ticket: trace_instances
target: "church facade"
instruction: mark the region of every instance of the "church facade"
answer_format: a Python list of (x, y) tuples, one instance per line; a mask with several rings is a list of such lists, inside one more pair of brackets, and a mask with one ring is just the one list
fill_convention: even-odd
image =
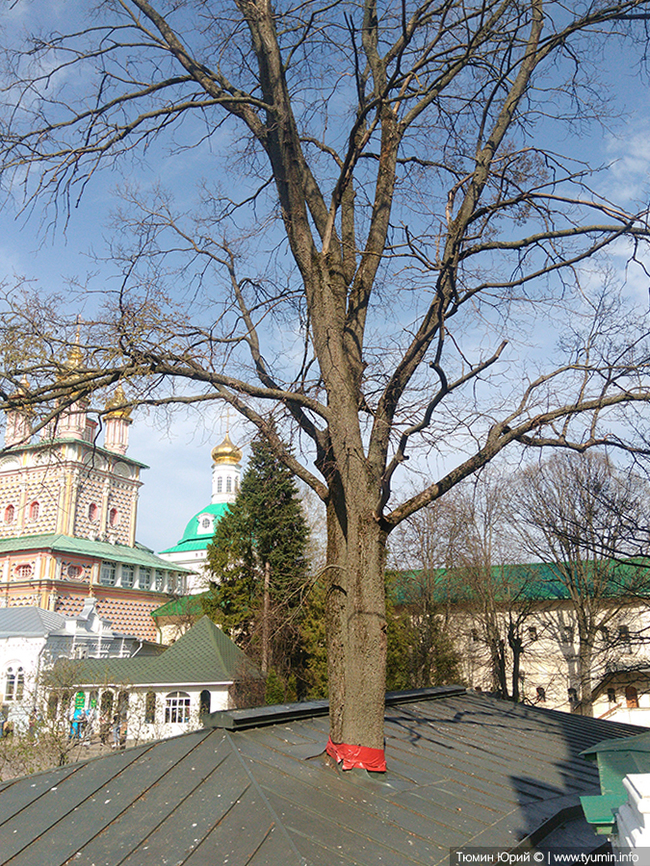
[(228, 433), (224, 440), (212, 450), (212, 493), (210, 503), (194, 515), (187, 524), (183, 535), (176, 545), (160, 552), (160, 556), (177, 566), (186, 568), (192, 572), (188, 579), (188, 593), (195, 594), (204, 591), (206, 587), (204, 569), (207, 559), (207, 548), (213, 537), (217, 523), (228, 510), (228, 504), (235, 500), (240, 487), (242, 450), (232, 443)]
[[(120, 387), (103, 413), (104, 445), (97, 445), (97, 423), (88, 417), (88, 400), (81, 399), (64, 410), (53, 424), (43, 430), (37, 442), (31, 434), (29, 411), (19, 408), (7, 413), (5, 443), (0, 462), (0, 607), (35, 606), (70, 617), (80, 614), (88, 597), (95, 597), (97, 614), (110, 622), (115, 630), (147, 641), (159, 638), (151, 612), (174, 595), (186, 592), (187, 569), (156, 556), (152, 551), (136, 542), (137, 504), (141, 470), (147, 466), (127, 456), (130, 413)], [(71, 356), (70, 369), (81, 360)]]

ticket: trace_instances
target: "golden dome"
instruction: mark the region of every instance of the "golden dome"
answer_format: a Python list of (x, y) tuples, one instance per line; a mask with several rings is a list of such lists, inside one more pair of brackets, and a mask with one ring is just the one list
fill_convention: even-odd
[(130, 419), (132, 408), (124, 405), (127, 401), (126, 396), (121, 384), (118, 384), (114, 394), (107, 402), (105, 407), (108, 417)]
[(61, 382), (84, 370), (84, 357), (81, 349), (79, 345), (78, 335), (76, 341), (70, 349), (66, 360), (61, 365), (56, 377), (57, 381)]
[(231, 442), (228, 432), (222, 443), (215, 447), (211, 453), (212, 459), (215, 464), (236, 464), (240, 462), (242, 458), (242, 451)]

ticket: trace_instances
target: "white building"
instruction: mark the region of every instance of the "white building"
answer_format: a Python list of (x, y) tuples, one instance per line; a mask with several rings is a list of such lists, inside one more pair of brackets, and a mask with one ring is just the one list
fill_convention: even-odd
[(65, 617), (58, 613), (33, 606), (0, 609), (0, 680), (3, 718), (19, 730), (26, 727), (29, 716), (33, 709), (42, 707), (47, 697), (43, 692), (42, 675), (60, 658), (72, 659), (117, 657), (124, 658), (137, 653), (148, 654), (158, 651), (158, 647), (138, 639), (116, 633), (107, 621), (97, 614), (95, 598), (88, 598), (80, 615), (75, 618)]
[(212, 540), (217, 522), (228, 511), (228, 504), (235, 500), (240, 484), (242, 451), (232, 443), (227, 433), (223, 442), (212, 450), (212, 494), (210, 503), (194, 515), (187, 524), (182, 537), (176, 545), (160, 552), (159, 556), (173, 563), (175, 567), (189, 569), (193, 574), (188, 578), (187, 591), (190, 595), (201, 592), (205, 589), (203, 571), (207, 558), (207, 546)]
[(263, 678), (258, 669), (236, 645), (205, 615), (172, 645), (155, 657), (138, 657), (95, 660), (91, 658), (80, 663), (76, 687), (75, 706), (92, 707), (94, 702), (99, 706), (101, 717), (109, 721), (117, 711), (126, 723), (126, 738), (131, 743), (173, 736), (200, 727), (202, 714), (230, 709), (234, 706), (232, 687), (237, 683), (263, 684)]

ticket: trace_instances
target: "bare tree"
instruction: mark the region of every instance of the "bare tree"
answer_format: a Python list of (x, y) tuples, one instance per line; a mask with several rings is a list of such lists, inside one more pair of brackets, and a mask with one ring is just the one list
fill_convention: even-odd
[(403, 553), (401, 559), (417, 569), (413, 580), (416, 589), (425, 580), (439, 608), (446, 607), (450, 626), (460, 651), (459, 638), (464, 644), (461, 655), (467, 676), (471, 679), (473, 666), (490, 670), (492, 679), (491, 689), (507, 699), (520, 700), (520, 673), (521, 659), (528, 642), (527, 624), (537, 604), (529, 586), (527, 568), (513, 567), (519, 546), (513, 537), (507, 475), (488, 466), (477, 479), (460, 484), (442, 500), (412, 516), (398, 535)]
[(594, 674), (602, 665), (611, 647), (611, 641), (602, 638), (610, 635), (616, 640), (617, 628), (612, 629), (632, 603), (644, 603), (650, 590), (650, 576), (645, 559), (632, 557), (636, 544), (630, 534), (630, 526), (647, 526), (649, 517), (647, 484), (632, 473), (619, 473), (605, 455), (595, 452), (582, 455), (559, 454), (542, 464), (528, 469), (523, 473), (513, 498), (522, 540), (530, 555), (548, 565), (554, 580), (564, 589), (570, 601), (572, 617), (560, 637), (568, 653), (575, 640), (580, 709), (584, 715), (592, 715), (592, 687)]
[[(62, 348), (74, 341), (74, 324), (55, 300), (7, 291), (3, 318), (4, 408), (34, 411), (32, 430), (45, 429), (81, 397), (123, 381), (131, 403), (165, 405), (221, 399), (263, 432), (280, 458), (326, 503), (328, 527), (328, 632), (331, 741), (370, 748), (369, 766), (381, 766), (385, 653), (384, 562), (387, 537), (402, 520), (438, 499), (510, 445), (561, 445), (580, 450), (605, 440), (624, 444), (614, 417), (649, 398), (645, 322), (620, 311), (609, 331), (602, 300), (591, 301), (582, 288), (585, 262), (626, 237), (632, 257), (648, 235), (644, 207), (632, 213), (594, 191), (585, 163), (542, 148), (535, 136), (540, 125), (559, 141), (572, 121), (592, 121), (603, 113), (593, 49), (602, 39), (633, 38), (648, 15), (649, 0), (604, 0), (575, 7), (539, 0), (408, 1), (380, 6), (374, 1), (271, 5), (268, 0), (166, 4), (144, 0), (105, 0), (86, 18), (76, 9), (68, 27), (39, 32), (6, 48), (0, 145), (1, 178), (24, 192), (26, 208), (73, 207), (101, 169), (167, 141), (181, 160), (189, 146), (214, 143), (213, 179), (204, 183), (198, 217), (179, 214), (163, 191), (148, 200), (128, 190), (111, 255), (122, 276), (103, 309), (89, 299), (79, 340), (86, 366), (63, 363)], [(517, 350), (506, 349), (511, 330), (523, 348), (531, 339), (522, 329), (537, 315), (578, 326), (554, 364), (528, 378)], [(411, 454), (443, 445), (451, 452), (446, 467), (406, 498), (396, 494), (397, 472)], [(282, 414), (300, 435), (306, 460), (282, 447)]]

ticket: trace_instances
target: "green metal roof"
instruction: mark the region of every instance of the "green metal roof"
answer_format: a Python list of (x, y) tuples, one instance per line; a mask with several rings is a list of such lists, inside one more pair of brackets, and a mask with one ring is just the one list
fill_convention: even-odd
[(206, 549), (208, 545), (212, 540), (214, 532), (213, 528), (207, 531), (202, 530), (199, 518), (206, 514), (213, 515), (218, 522), (228, 510), (228, 504), (224, 503), (212, 503), (202, 509), (193, 516), (187, 524), (182, 537), (176, 545), (160, 552), (162, 553), (183, 552), (191, 550), (195, 550)]
[(591, 851), (602, 843), (577, 815), (578, 795), (598, 792), (597, 769), (578, 755), (581, 750), (605, 738), (639, 732), (639, 728), (509, 703), (474, 694), (425, 691), (418, 700), (391, 704), (386, 710), (387, 773), (370, 776), (363, 771), (340, 772), (321, 758), (329, 726), (319, 711), (293, 720), (282, 706), (274, 724), (236, 730), (204, 729), (1, 784), (0, 860), (21, 866), (62, 866), (67, 863), (137, 866), (167, 862), (187, 866), (282, 864), (286, 866), (444, 866), (450, 862), (450, 848), (520, 849), (519, 862), (532, 862), (531, 845), (552, 847), (554, 829), (570, 834), (572, 850)]
[[(557, 567), (546, 563), (534, 562), (528, 563), (496, 565), (492, 567), (491, 574), (495, 595), (501, 594), (503, 602), (511, 601), (515, 598), (542, 601), (563, 600), (569, 598), (569, 591)], [(441, 603), (449, 602), (456, 603), (468, 600), (471, 596), (471, 587), (463, 585), (463, 576), (469, 569), (452, 569), (440, 568), (429, 572), (416, 569), (387, 571), (387, 585), (390, 596), (396, 604), (406, 604), (416, 600), (425, 590), (433, 592), (435, 599)], [(650, 595), (650, 574), (644, 575), (640, 582), (638, 578), (641, 568), (644, 572), (649, 568), (644, 562), (611, 562), (611, 572), (608, 576), (608, 588), (605, 594), (611, 598), (625, 593), (630, 586), (636, 594), (643, 592)]]
[(201, 594), (183, 596), (173, 599), (152, 611), (150, 615), (154, 617), (177, 616), (190, 616), (202, 614), (203, 610), (201, 600), (207, 593), (199, 593)]
[(87, 450), (105, 457), (110, 457), (116, 461), (134, 465), (146, 470), (151, 467), (131, 457), (104, 448), (92, 442), (75, 437), (58, 437), (39, 442), (20, 445), (11, 447), (3, 450), (3, 456), (19, 453), (25, 451), (30, 451), (47, 450), (57, 445), (69, 443), (74, 444), (80, 444), (86, 447)]
[(150, 552), (142, 546), (131, 547), (127, 545), (113, 544), (59, 534), (47, 534), (29, 535), (0, 539), (0, 554), (20, 551), (44, 549), (64, 553), (92, 557), (98, 559), (147, 567), (189, 573), (189, 569), (172, 563)]
[(157, 657), (117, 659), (89, 659), (82, 662), (79, 669), (80, 683), (86, 685), (99, 685), (111, 683), (121, 683), (132, 685), (225, 683), (248, 677), (261, 678), (261, 674), (240, 648), (217, 627), (208, 617), (204, 616), (173, 644)]

